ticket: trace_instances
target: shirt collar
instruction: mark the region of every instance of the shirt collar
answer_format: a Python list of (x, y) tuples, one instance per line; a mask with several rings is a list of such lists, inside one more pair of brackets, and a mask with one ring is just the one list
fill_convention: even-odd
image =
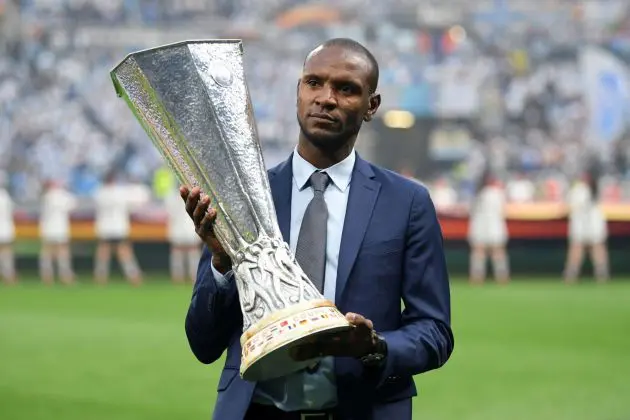
[[(356, 153), (354, 148), (349, 155), (343, 160), (330, 167), (323, 169), (329, 176), (332, 182), (340, 191), (345, 192), (350, 182), (356, 159)], [(299, 190), (303, 189), (313, 172), (317, 171), (317, 168), (300, 156), (296, 147), (294, 151), (292, 161), (293, 177)]]

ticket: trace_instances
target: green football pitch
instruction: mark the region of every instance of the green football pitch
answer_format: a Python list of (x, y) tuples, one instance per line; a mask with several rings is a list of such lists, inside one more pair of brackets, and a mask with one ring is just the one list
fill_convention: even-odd
[[(220, 363), (208, 366), (198, 363), (189, 351), (184, 332), (183, 322), (191, 290), (190, 286), (172, 286), (161, 277), (138, 289), (118, 282), (101, 288), (84, 283), (69, 288), (60, 286), (44, 287), (32, 279), (14, 287), (0, 287), (0, 420), (69, 419), (109, 420), (208, 419), (214, 402)], [(414, 401), (414, 419), (449, 420), (630, 420), (630, 282), (618, 280), (608, 285), (595, 285), (589, 282), (569, 287), (549, 278), (545, 281), (517, 281), (506, 287), (491, 285), (474, 288), (458, 281), (453, 284), (453, 324), (456, 340), (455, 352), (445, 368), (416, 377), (420, 394)]]

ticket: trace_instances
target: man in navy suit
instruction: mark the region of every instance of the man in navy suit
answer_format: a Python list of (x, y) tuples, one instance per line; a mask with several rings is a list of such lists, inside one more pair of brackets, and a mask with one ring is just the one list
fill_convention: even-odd
[[(327, 213), (322, 231), (326, 232), (325, 248), (322, 252), (323, 295), (334, 302), (355, 327), (347, 339), (296, 350), (294, 357), (308, 359), (319, 354), (325, 356), (317, 367), (281, 378), (257, 383), (243, 381), (238, 374), (241, 352), (242, 317), (230, 259), (211, 232), (216, 212), (198, 188), (182, 187), (180, 192), (198, 233), (207, 245), (200, 262), (197, 279), (186, 320), (186, 332), (193, 353), (203, 363), (212, 364), (227, 350), (226, 360), (219, 382), (214, 418), (219, 420), (278, 419), (404, 420), (412, 418), (412, 398), (416, 393), (413, 376), (442, 366), (452, 354), (454, 343), (450, 322), (450, 293), (441, 232), (432, 201), (423, 186), (361, 159), (353, 148), (362, 123), (372, 120), (382, 100), (377, 92), (378, 64), (370, 52), (357, 42), (347, 39), (332, 39), (317, 48), (307, 56), (297, 88), (297, 114), (300, 130), (297, 147), (288, 160), (268, 172), (279, 224), (284, 238), (295, 253), (308, 205), (318, 197), (325, 202), (324, 209), (308, 218)], [(324, 179), (323, 187), (315, 188), (315, 178)]]

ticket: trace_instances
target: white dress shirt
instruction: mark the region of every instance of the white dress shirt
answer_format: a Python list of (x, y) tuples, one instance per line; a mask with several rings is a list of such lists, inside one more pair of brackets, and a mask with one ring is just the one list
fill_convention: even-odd
[[(337, 393), (335, 379), (333, 358), (324, 358), (315, 373), (298, 372), (288, 376), (264, 382), (259, 382), (254, 394), (253, 401), (261, 404), (274, 405), (285, 411), (314, 410), (330, 408), (337, 405)], [(352, 174), (356, 159), (356, 154), (354, 150), (344, 160), (328, 168), (322, 170), (328, 174), (331, 180), (324, 194), (328, 210), (324, 297), (334, 302), (335, 298), (337, 274), (340, 246)], [(293, 173), (290, 230), (290, 249), (295, 252), (302, 220), (307, 207), (314, 195), (313, 189), (307, 183), (311, 175), (318, 169), (301, 157), (296, 149), (293, 154), (292, 165)], [(215, 278), (220, 286), (227, 280), (212, 267)]]

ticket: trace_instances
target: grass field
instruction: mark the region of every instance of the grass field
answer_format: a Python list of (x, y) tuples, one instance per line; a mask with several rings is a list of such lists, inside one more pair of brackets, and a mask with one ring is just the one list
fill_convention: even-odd
[[(13, 287), (0, 287), (0, 420), (76, 419), (102, 420), (151, 419), (209, 419), (221, 364), (205, 366), (197, 362), (188, 349), (183, 327), (183, 320), (190, 294), (190, 286), (174, 287), (161, 279), (154, 284), (135, 289), (119, 283), (103, 287), (82, 284), (71, 288), (42, 286), (32, 281)], [(444, 369), (416, 377), (421, 394), (414, 401), (414, 419), (449, 420), (630, 420), (630, 281), (601, 286), (590, 284), (567, 287), (555, 281), (514, 282), (507, 287), (487, 286), (475, 289), (459, 282), (453, 285), (453, 322), (457, 349)]]

